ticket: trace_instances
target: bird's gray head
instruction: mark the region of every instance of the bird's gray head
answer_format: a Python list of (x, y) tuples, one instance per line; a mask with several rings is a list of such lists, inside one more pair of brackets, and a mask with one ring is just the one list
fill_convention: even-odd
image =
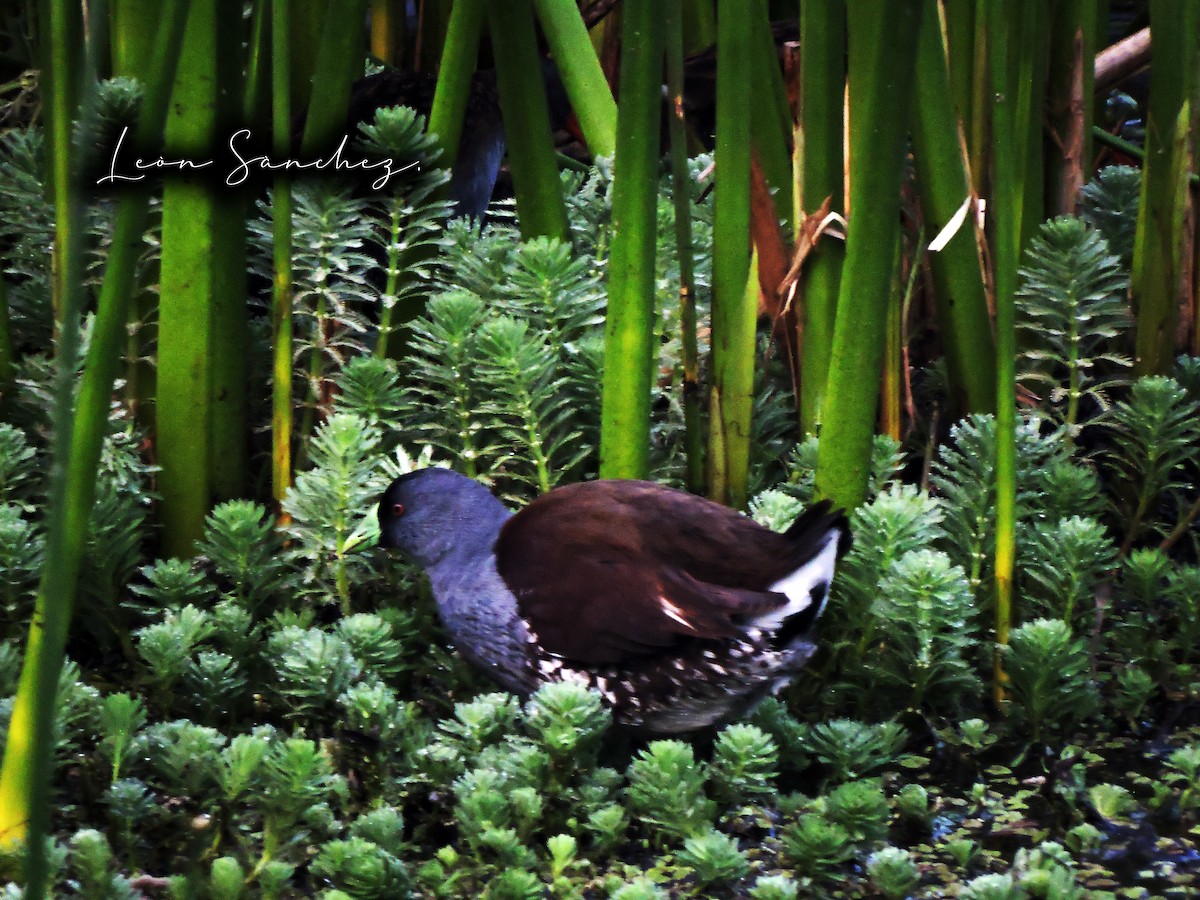
[(429, 568), (457, 553), (474, 553), (490, 549), (502, 523), (510, 513), (482, 484), (462, 474), (443, 468), (426, 468), (400, 476), (385, 491), (379, 503), (380, 546), (400, 549), (409, 555), (424, 568)]

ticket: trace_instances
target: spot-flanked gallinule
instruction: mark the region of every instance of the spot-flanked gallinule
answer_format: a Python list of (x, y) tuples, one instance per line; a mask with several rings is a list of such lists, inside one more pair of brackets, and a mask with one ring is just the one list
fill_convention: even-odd
[(549, 680), (572, 680), (595, 688), (612, 708), (617, 722), (652, 734), (680, 733), (726, 722), (786, 685), (814, 653), (813, 625), (823, 609), (836, 561), (850, 541), (845, 517), (822, 502), (809, 509), (785, 532), (779, 534), (728, 508), (688, 493), (646, 482), (617, 480), (579, 483), (554, 489), (514, 515), (479, 482), (447, 469), (427, 468), (400, 477), (384, 492), (379, 509), (382, 545), (404, 550), (427, 571), (443, 622), (459, 651), (504, 687), (524, 695)]

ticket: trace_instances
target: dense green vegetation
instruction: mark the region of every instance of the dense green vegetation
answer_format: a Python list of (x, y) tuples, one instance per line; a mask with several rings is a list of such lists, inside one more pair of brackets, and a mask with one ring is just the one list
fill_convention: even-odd
[[(972, 898), (1189, 896), (1200, 851), (1200, 670), (1200, 357), (1187, 216), (1198, 2), (1147, 4), (1157, 42), (1148, 101), (1112, 95), (1149, 116), (1119, 136), (1144, 141), (1145, 166), (1092, 168), (1093, 104), (1074, 103), (1105, 24), (1099, 3), (918, 2), (800, 5), (672, 0), (660, 15), (560, 0), (422, 2), (415, 20), (390, 3), (111, 0), (98, 5), (49, 0), (1, 12), (0, 184), (0, 865), (7, 897), (640, 897), (957, 896)], [(797, 685), (716, 734), (651, 742), (615, 732), (599, 697), (556, 683), (525, 699), (497, 693), (446, 644), (420, 572), (377, 547), (376, 498), (394, 476), (425, 464), (457, 467), (516, 507), (559, 484), (598, 477), (644, 477), (710, 494), (781, 530), (820, 497), (848, 506), (854, 535), (822, 626), (821, 650)], [(393, 161), (387, 184), (277, 171), (239, 187), (187, 176), (101, 190), (96, 180), (125, 125), (137, 147), (203, 156), (242, 121), (273, 121), (261, 149), (311, 158), (341, 129), (369, 39), (372, 55), (412, 77), (433, 72), (431, 117), (388, 103), (348, 129), (347, 157)], [(497, 114), (507, 122), (507, 176), (483, 223), (454, 216), (466, 159), (475, 167)], [(695, 70), (715, 40), (714, 105), (698, 110)], [(800, 24), (798, 65), (770, 66), (775, 34)]]

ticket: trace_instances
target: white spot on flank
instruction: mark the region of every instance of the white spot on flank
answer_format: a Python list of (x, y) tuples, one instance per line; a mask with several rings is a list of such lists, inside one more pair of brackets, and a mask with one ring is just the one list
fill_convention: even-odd
[(613, 704), (617, 703), (615, 694), (610, 688), (607, 677), (601, 675), (595, 677), (594, 681), (597, 689), (605, 700)]
[(690, 630), (694, 630), (694, 626), (687, 620), (682, 610), (665, 596), (660, 594), (658, 598), (661, 608), (666, 615), (680, 624), (684, 627)]
[[(784, 594), (789, 600), (784, 607), (765, 614), (753, 620), (753, 625), (769, 630), (775, 630), (788, 618), (807, 609), (812, 601), (811, 593), (816, 586), (822, 583), (828, 586), (831, 582), (837, 557), (839, 531), (831, 530), (824, 536), (824, 544), (814, 557), (794, 571), (770, 586), (769, 590)], [(828, 594), (827, 588), (817, 615), (823, 612)]]

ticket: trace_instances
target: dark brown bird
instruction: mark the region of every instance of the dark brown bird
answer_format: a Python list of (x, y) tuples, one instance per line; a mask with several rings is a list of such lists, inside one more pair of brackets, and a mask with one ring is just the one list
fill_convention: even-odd
[(547, 680), (571, 680), (596, 689), (612, 709), (617, 722), (656, 734), (680, 733), (730, 721), (790, 681), (814, 652), (813, 625), (823, 610), (836, 561), (850, 543), (845, 517), (821, 502), (804, 513), (786, 532), (776, 533), (733, 510), (691, 494), (648, 482), (619, 480), (586, 482), (554, 489), (514, 515), (481, 484), (449, 469), (423, 469), (398, 478), (384, 493), (379, 509), (382, 545), (403, 549), (427, 570), (443, 622), (460, 652), (504, 687), (525, 695)]

